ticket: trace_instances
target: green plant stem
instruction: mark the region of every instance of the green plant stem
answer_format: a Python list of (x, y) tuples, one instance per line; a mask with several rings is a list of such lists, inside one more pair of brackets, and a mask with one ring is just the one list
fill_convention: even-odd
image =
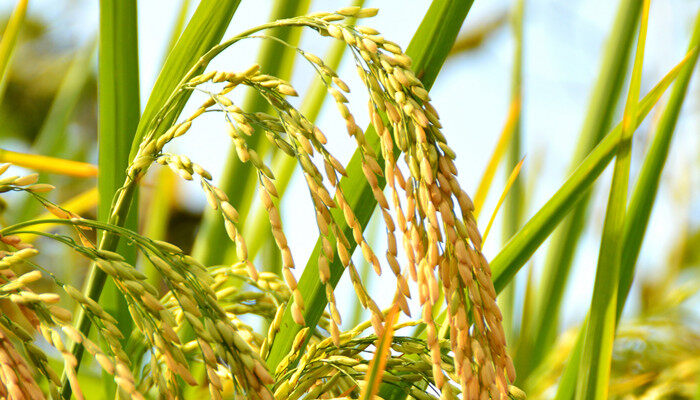
[[(534, 340), (532, 346), (517, 363), (520, 377), (525, 378), (530, 371), (538, 365), (554, 341), (557, 331), (562, 298), (567, 283), (577, 246), (587, 219), (590, 200), (590, 189), (584, 195), (554, 234), (547, 256), (542, 278), (542, 284), (537, 302), (535, 318), (537, 322), (531, 325), (536, 331), (527, 334)], [(614, 25), (607, 42), (597, 83), (591, 95), (587, 112), (573, 159), (571, 169), (575, 168), (602, 138), (609, 128), (626, 72), (626, 68), (641, 10), (641, 0), (621, 0)]]
[(660, 178), (668, 155), (670, 145), (681, 108), (686, 95), (693, 70), (698, 60), (698, 46), (700, 46), (700, 10), (696, 15), (692, 36), (688, 50), (695, 52), (688, 64), (683, 69), (676, 80), (669, 99), (656, 127), (653, 141), (645, 157), (630, 201), (624, 229), (626, 239), (622, 251), (620, 294), (618, 298), (617, 314), (619, 319), (633, 281), (635, 266), (658, 190)]
[[(497, 292), (501, 291), (538, 248), (572, 208), (584, 195), (612, 159), (615, 154), (621, 133), (621, 126), (618, 125), (598, 144), (572, 173), (566, 181), (538, 212), (533, 216), (503, 248), (490, 263), (495, 288)], [(674, 68), (641, 100), (637, 114), (637, 121), (641, 121), (651, 110), (663, 93), (684, 68), (689, 64), (690, 57), (686, 57)]]
[[(234, 0), (228, 3), (211, 0), (202, 0), (175, 48), (169, 56), (153, 91), (137, 129), (131, 145), (132, 152), (137, 149), (146, 132), (142, 125), (149, 128), (154, 126), (153, 131), (160, 127), (162, 132), (163, 122), (174, 120), (178, 116), (171, 112), (168, 119), (162, 118), (161, 107), (171, 106), (176, 108), (178, 115), (191, 92), (183, 92), (176, 89), (205, 67), (212, 58), (226, 47), (215, 46), (220, 40), (239, 2)], [(108, 214), (110, 223), (119, 227), (124, 226), (128, 218), (130, 206), (134, 199), (136, 188), (134, 178), (127, 176), (124, 184), (114, 197), (114, 203)], [(87, 297), (98, 301), (106, 281), (105, 273), (93, 265), (90, 272), (84, 293)], [(119, 237), (106, 232), (101, 238), (99, 249), (114, 251), (119, 243)], [(84, 312), (80, 311), (75, 325), (80, 332), (87, 336), (90, 330), (91, 323)], [(72, 343), (71, 352), (79, 362), (75, 368), (77, 373), (84, 350), (82, 344)], [(64, 383), (62, 397), (68, 399), (71, 395), (71, 387)], [(113, 0), (118, 7), (126, 7), (125, 3)], [(190, 64), (182, 65), (187, 59), (194, 60), (194, 66)], [(145, 123), (146, 111), (149, 111), (149, 120)], [(123, 17), (125, 13), (114, 13)], [(217, 22), (220, 28), (216, 30)], [(101, 19), (103, 10), (101, 6)], [(168, 90), (176, 92), (172, 94)]]
[[(625, 220), (624, 233), (620, 266), (620, 279), (617, 299), (616, 322), (619, 323), (634, 274), (634, 270), (655, 198), (658, 191), (658, 184), (668, 152), (668, 148), (673, 135), (675, 126), (696, 64), (698, 60), (698, 46), (700, 46), (700, 11), (696, 16), (692, 37), (689, 46), (690, 57), (687, 63), (682, 67), (676, 80), (669, 100), (665, 107), (656, 129), (653, 141), (642, 165), (637, 183), (632, 194)], [(575, 347), (572, 351), (557, 389), (556, 400), (568, 400), (573, 399), (579, 370), (584, 336), (588, 322), (587, 316), (580, 330)]]
[[(100, 199), (98, 206), (98, 218), (102, 221), (108, 221), (111, 205), (110, 201), (124, 181), (130, 147), (139, 118), (139, 90), (136, 0), (100, 0), (100, 34), (98, 83), (99, 121), (98, 136), (99, 157), (98, 188)], [(90, 298), (98, 300), (104, 286), (105, 297), (100, 301), (106, 311), (113, 315), (118, 322), (118, 326), (125, 338), (129, 336), (133, 323), (126, 307), (126, 301), (111, 280), (105, 287), (106, 275), (93, 265), (86, 287), (86, 291)], [(135, 248), (123, 244), (118, 250), (130, 264), (135, 262), (136, 254)], [(86, 337), (90, 329), (90, 324), (84, 313), (79, 312), (76, 324)], [(122, 225), (135, 231), (137, 225), (136, 212), (127, 215)], [(78, 343), (72, 343), (71, 351), (79, 362), (84, 348)], [(71, 395), (71, 388), (64, 373), (62, 395), (67, 400)], [(106, 379), (105, 389), (108, 397), (112, 397), (117, 385)], [(105, 242), (109, 235), (103, 235), (101, 242)], [(118, 247), (115, 240), (114, 248)]]
[[(413, 59), (412, 68), (427, 89), (432, 87), (473, 1), (465, 0), (434, 0), (405, 53)], [(372, 191), (362, 174), (360, 153), (356, 151), (346, 169), (348, 176), (340, 180), (340, 187), (364, 231), (376, 204)], [(319, 280), (317, 262), (321, 247), (319, 239), (299, 280), (298, 287), (305, 302), (304, 318), (307, 326), (315, 327), (327, 303), (324, 285)], [(279, 362), (288, 354), (296, 335), (303, 327), (294, 323), (291, 314), (291, 307), (287, 306), (281, 325), (280, 331), (273, 340), (267, 362), (269, 369), (274, 371)], [(350, 246), (349, 251), (354, 251), (356, 244), (352, 237), (351, 231), (346, 224), (341, 211), (334, 209), (331, 214), (348, 239)], [(331, 284), (335, 286), (344, 272), (337, 257), (331, 265)], [(375, 153), (379, 154), (379, 139), (371, 126), (366, 132), (366, 139), (369, 146), (374, 149)], [(380, 187), (384, 187), (385, 182), (382, 178), (379, 182)], [(384, 160), (380, 160), (380, 167)]]
[(582, 354), (577, 383), (576, 400), (607, 398), (616, 324), (616, 311), (620, 272), (620, 266), (627, 199), (631, 154), (632, 138), (637, 126), (636, 113), (639, 97), (650, 0), (643, 1), (642, 18), (634, 64), (622, 125), (622, 131), (618, 147), (601, 240), (595, 282), (586, 332), (582, 350)]

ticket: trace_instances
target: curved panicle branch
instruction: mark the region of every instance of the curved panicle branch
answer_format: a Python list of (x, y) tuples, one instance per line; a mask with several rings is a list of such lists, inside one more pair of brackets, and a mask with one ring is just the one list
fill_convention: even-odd
[[(1, 235), (38, 234), (58, 241), (91, 260), (100, 275), (111, 279), (124, 297), (136, 328), (128, 343), (148, 360), (146, 369), (135, 369), (120, 342), (122, 338), (113, 321), (96, 302), (105, 280), (91, 280), (85, 293), (63, 287), (80, 306), (81, 324), (69, 332), (76, 345), (67, 355), (65, 392), (80, 396), (76, 382), (79, 348), (85, 348), (96, 357), (105, 370), (113, 374), (119, 389), (139, 399), (153, 387), (164, 393), (181, 393), (181, 384), (197, 385), (189, 363), (201, 362), (212, 398), (221, 398), (224, 379), (232, 382), (238, 393), (265, 400), (273, 396), (304, 395), (296, 386), (301, 376), (312, 374), (315, 382), (325, 377), (297, 362), (305, 345), (341, 348), (369, 326), (381, 337), (388, 321), (366, 289), (350, 256), (357, 245), (378, 274), (388, 265), (398, 281), (395, 306), (408, 315), (409, 280), (415, 280), (429, 337), (421, 345), (431, 369), (420, 378), (450, 398), (461, 392), (473, 396), (504, 397), (514, 377), (487, 262), (481, 253), (481, 238), (472, 214), (473, 204), (456, 180), (455, 153), (447, 144), (438, 118), (422, 80), (431, 83), (439, 69), (422, 58), (412, 67), (412, 59), (373, 28), (350, 25), (346, 20), (374, 16), (378, 10), (348, 7), (333, 13), (319, 13), (276, 21), (256, 27), (210, 48), (183, 76), (149, 123), (126, 172), (125, 182), (115, 194), (107, 223), (83, 219), (41, 198), (36, 198), (59, 219), (30, 221), (2, 229)], [(356, 159), (348, 169), (327, 150), (328, 137), (286, 99), (298, 95), (289, 82), (261, 72), (259, 64), (239, 72), (218, 71), (202, 72), (205, 66), (224, 50), (243, 39), (263, 36), (258, 32), (277, 27), (306, 27), (347, 45), (370, 97), (369, 112), (375, 134), (365, 134), (356, 123), (344, 93), (351, 89), (322, 59), (301, 49), (295, 50), (312, 65), (335, 103), (356, 146)], [(218, 211), (236, 251), (236, 262), (232, 267), (208, 269), (176, 247), (163, 242), (151, 240), (122, 227), (139, 182), (153, 163), (167, 166), (185, 180), (199, 180), (211, 208)], [(165, 152), (165, 145), (188, 132), (199, 115), (211, 112), (222, 113), (238, 159), (254, 168), (276, 246), (282, 254), (282, 279), (259, 272), (248, 255), (246, 240), (239, 227), (239, 213), (222, 190), (212, 184), (212, 175), (186, 156)], [(313, 304), (314, 319), (309, 321), (303, 293), (292, 272), (295, 265), (279, 212), (274, 172), (245, 138), (256, 133), (300, 164), (314, 208), (321, 246), (313, 261), (329, 313)], [(348, 269), (357, 297), (372, 316), (363, 329), (344, 333), (339, 330), (341, 318), (335, 302), (334, 289), (340, 269)], [(389, 248), (382, 262), (363, 235), (367, 210), (357, 210), (357, 195), (363, 193), (381, 207)], [(114, 251), (122, 238), (152, 263), (165, 282), (165, 294), (148, 283), (145, 276)], [(248, 112), (235, 104), (229, 95), (240, 86), (254, 90), (269, 104), (272, 113)], [(287, 315), (298, 328), (291, 354), (281, 354), (274, 345), (277, 333)], [(454, 334), (451, 342), (439, 341), (431, 310), (449, 304), (449, 324)], [(207, 100), (183, 121), (171, 124), (194, 89), (207, 95)], [(270, 321), (268, 336), (260, 337), (236, 315), (249, 312)], [(75, 237), (32, 231), (32, 226), (49, 223), (73, 227)], [(104, 351), (86, 341), (89, 325), (96, 325), (109, 348)], [(381, 376), (372, 376), (373, 385), (390, 382), (394, 367), (390, 358)], [(97, 248), (83, 233), (86, 229), (105, 232)], [(274, 366), (275, 380), (262, 360), (272, 355), (282, 356)], [(356, 386), (361, 376), (344, 374), (335, 378)], [(428, 36), (437, 39), (457, 33), (458, 23), (448, 32), (435, 31)], [(41, 185), (25, 189), (15, 181), (8, 181), (10, 190), (39, 190)], [(446, 360), (443, 355), (448, 349), (456, 355)], [(397, 246), (397, 227), (404, 246)], [(391, 200), (383, 193), (386, 184)]]

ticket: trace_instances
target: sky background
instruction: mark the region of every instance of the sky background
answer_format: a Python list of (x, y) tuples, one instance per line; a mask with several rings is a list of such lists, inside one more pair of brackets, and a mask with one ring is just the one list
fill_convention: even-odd
[[(565, 180), (588, 103), (588, 97), (600, 67), (601, 52), (613, 21), (618, 1), (601, 0), (581, 1), (525, 0), (525, 23), (523, 90), (523, 151), (526, 157), (522, 177), (530, 190), (526, 216), (531, 217)], [(449, 58), (431, 91), (432, 102), (440, 114), (448, 142), (458, 155), (456, 162), (462, 187), (472, 196), (504, 123), (508, 107), (513, 49), (512, 31), (506, 26), (490, 37), (479, 50)], [(642, 276), (653, 276), (667, 261), (670, 245), (675, 243), (680, 230), (689, 224), (696, 227), (700, 219), (700, 178), (699, 174), (700, 124), (698, 78), (694, 77), (683, 109), (639, 263)], [(653, 0), (651, 9), (642, 87), (643, 95), (683, 57), (690, 34), (690, 26), (700, 6), (700, 0)], [(564, 324), (570, 325), (578, 321), (589, 307), (605, 205), (612, 171), (609, 167), (596, 186), (593, 207), (583, 243), (579, 248), (565, 301)], [(145, 104), (160, 67), (180, 0), (140, 0), (139, 5), (139, 49), (141, 80), (141, 107)], [(57, 33), (72, 41), (90, 41), (97, 29), (97, 1), (77, 1), (31, 0), (28, 13), (43, 16)], [(190, 133), (172, 144), (168, 151), (184, 153), (218, 177), (228, 152), (228, 139), (221, 116), (199, 119)], [(282, 207), (284, 223), (297, 264), (303, 265), (316, 241), (313, 213), (303, 181), (296, 177)], [(387, 38), (398, 43), (405, 49), (429, 5), (429, 1), (385, 0), (367, 2), (366, 6), (381, 8), (378, 16), (361, 23), (377, 29)], [(329, 137), (329, 149), (343, 162), (349, 160), (353, 150), (333, 105), (325, 107), (317, 123)], [(213, 61), (209, 68), (233, 71), (243, 70), (256, 61), (259, 40), (248, 40), (238, 44)], [(267, 21), (272, 1), (243, 1), (235, 15), (226, 37)], [(355, 74), (353, 64), (346, 57), (338, 73), (351, 86), (350, 105), (361, 127), (366, 125), (366, 94)], [(510, 8), (512, 1), (475, 1), (463, 31)], [(634, 137), (631, 181), (633, 185), (647, 143), (650, 117)], [(331, 39), (319, 37), (309, 29), (303, 33), (301, 48), (322, 57)], [(502, 189), (504, 172), (500, 170), (478, 224), (483, 231)], [(197, 184), (182, 185), (184, 207), (197, 211), (204, 206), (204, 198)], [(379, 281), (373, 282), (371, 292), (388, 304), (394, 286), (388, 270)], [(312, 70), (297, 59), (292, 83), (301, 94), (310, 82)], [(485, 246), (486, 257), (491, 259), (502, 245), (499, 219)], [(345, 6), (349, 1), (316, 0), (312, 2), (312, 11), (329, 11)], [(542, 247), (534, 257), (534, 265), (540, 267), (546, 252)], [(183, 114), (188, 115), (202, 100), (194, 96)], [(0, 0), (0, 10), (6, 13), (15, 1)], [(350, 294), (345, 286), (337, 297), (342, 307), (345, 293)], [(245, 97), (242, 92), (233, 96), (234, 102)]]

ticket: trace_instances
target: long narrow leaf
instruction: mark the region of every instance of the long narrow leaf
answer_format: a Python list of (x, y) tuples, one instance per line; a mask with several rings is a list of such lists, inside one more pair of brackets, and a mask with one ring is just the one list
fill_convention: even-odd
[[(525, 0), (516, 0), (512, 17), (512, 21), (515, 45), (514, 58), (511, 76), (511, 103), (516, 102), (520, 105), (513, 126), (513, 133), (507, 151), (505, 163), (505, 170), (513, 170), (523, 156), (521, 152), (522, 109), (523, 95), (522, 91), (523, 69), (522, 65), (523, 61)], [(505, 206), (503, 212), (503, 244), (516, 233), (523, 220), (524, 204), (524, 175), (513, 183), (509, 195), (505, 200)], [(497, 300), (503, 316), (503, 326), (507, 342), (513, 343), (513, 334), (515, 299), (515, 283), (508, 286), (501, 294)]]
[[(100, 0), (100, 29), (98, 95), (99, 116), (98, 139), (99, 160), (98, 187), (99, 194), (98, 217), (100, 221), (108, 221), (112, 198), (124, 181), (129, 158), (129, 152), (140, 116), (139, 93), (137, 20), (136, 0)], [(116, 318), (120, 330), (125, 337), (129, 336), (133, 322), (126, 306), (126, 301), (110, 280), (105, 286), (106, 277), (103, 271), (93, 266), (86, 287), (87, 295), (96, 300), (100, 299), (101, 289), (105, 288), (101, 305)], [(135, 247), (122, 244), (118, 249), (127, 262), (134, 263), (136, 259)], [(80, 330), (87, 335), (91, 324), (83, 313), (79, 313), (76, 324)], [(137, 230), (137, 214), (133, 212), (127, 216), (124, 226), (133, 230)], [(71, 350), (79, 362), (84, 348), (75, 342)], [(70, 385), (65, 384), (62, 391), (63, 398), (69, 398), (71, 393)], [(116, 387), (112, 382), (105, 387), (110, 398)]]
[(676, 124), (689, 84), (692, 73), (698, 59), (698, 46), (700, 46), (700, 10), (696, 16), (689, 51), (694, 51), (688, 64), (684, 66), (673, 87), (670, 98), (657, 125), (653, 141), (644, 160), (636, 185), (630, 200), (628, 214), (625, 219), (625, 241), (622, 252), (621, 277), (617, 311), (618, 319), (621, 314), (634, 277), (634, 270), (651, 212), (656, 198), (661, 174), (663, 170)]
[(520, 120), (520, 116), (521, 100), (519, 95), (513, 95), (505, 123), (492, 154), (476, 189), (473, 202), (475, 207), (474, 212), (475, 217), (479, 216), (489, 191), (498, 168), (504, 156), (512, 141)]
[(482, 240), (484, 243), (486, 239), (500, 208), (502, 205), (513, 185), (517, 180), (519, 176), (520, 172), (524, 159), (517, 164), (511, 173), (508, 178), (504, 189), (500, 197), (489, 221), (486, 227), (482, 236)]
[[(700, 12), (696, 17), (695, 25), (689, 47), (688, 62), (681, 68), (669, 100), (659, 122), (654, 140), (643, 163), (639, 177), (631, 198), (625, 219), (624, 240), (621, 260), (619, 290), (616, 313), (618, 323), (624, 308), (624, 304), (634, 275), (634, 269), (658, 187), (658, 181), (668, 152), (668, 148), (688, 86), (691, 77), (698, 59), (698, 46), (700, 46)], [(577, 340), (576, 345), (572, 351), (557, 389), (556, 400), (568, 400), (573, 399), (580, 364), (584, 333), (587, 325), (588, 316), (583, 324)]]
[(601, 240), (593, 294), (582, 352), (581, 363), (577, 383), (576, 399), (607, 399), (616, 324), (616, 312), (623, 233), (631, 157), (632, 138), (637, 126), (637, 111), (649, 13), (650, 0), (644, 0), (643, 5), (640, 29), (630, 85), (622, 123), (622, 131), (617, 151), (613, 175)]
[[(601, 141), (572, 173), (567, 180), (550, 199), (518, 232), (503, 248), (490, 263), (496, 291), (500, 292), (526, 262), (573, 207), (584, 195), (614, 156), (621, 133), (621, 128), (619, 124)], [(691, 52), (678, 64), (641, 100), (637, 114), (637, 120), (641, 121), (651, 110), (664, 92), (688, 63), (695, 52)]]
[[(626, 68), (641, 10), (641, 0), (621, 0), (613, 27), (608, 37), (598, 79), (592, 93), (571, 166), (571, 171), (580, 163), (608, 131), (626, 73)], [(521, 377), (526, 376), (540, 361), (553, 341), (558, 325), (558, 317), (564, 290), (568, 279), (577, 245), (585, 224), (590, 196), (589, 190), (576, 205), (569, 216), (555, 233), (548, 251), (543, 276), (543, 283), (535, 309), (540, 311), (535, 316), (537, 322), (532, 325), (537, 331), (527, 334), (535, 339), (533, 347), (518, 364), (522, 367), (519, 371)]]
[(180, 6), (174, 23), (171, 31), (170, 38), (168, 42), (163, 60), (161, 64), (161, 69), (165, 62), (167, 57), (176, 45), (182, 33), (184, 28), (187, 21), (187, 15), (191, 4), (191, 0), (181, 0)]
[[(201, 57), (214, 46), (220, 42), (241, 0), (201, 0), (187, 26), (174, 47), (170, 52), (151, 92), (138, 127), (132, 146), (130, 157), (133, 158), (144, 136), (152, 127), (156, 127), (160, 133), (177, 118), (188, 99), (191, 92), (187, 91), (180, 96), (174, 105), (174, 111), (164, 116), (162, 121), (157, 121), (156, 117), (185, 75), (199, 62)], [(199, 63), (198, 72), (204, 69), (206, 62)]]

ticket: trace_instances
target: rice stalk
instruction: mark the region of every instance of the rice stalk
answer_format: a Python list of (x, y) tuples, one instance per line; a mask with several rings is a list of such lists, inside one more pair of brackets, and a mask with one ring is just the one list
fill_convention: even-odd
[[(637, 0), (620, 0), (613, 25), (605, 44), (603, 56), (595, 85), (591, 93), (586, 113), (570, 168), (573, 171), (601, 140), (610, 127), (615, 109), (619, 101), (619, 94), (625, 78), (628, 61), (640, 15), (642, 2)], [(546, 352), (556, 334), (558, 323), (544, 323), (544, 321), (557, 321), (563, 294), (573, 261), (573, 254), (585, 225), (590, 199), (589, 190), (574, 207), (570, 215), (561, 223), (561, 227), (554, 234), (551, 245), (548, 250), (545, 271), (543, 275), (542, 294), (537, 301), (539, 305), (535, 317), (540, 322), (532, 325), (537, 331), (529, 334), (533, 339), (532, 347), (517, 361), (521, 369), (527, 371), (538, 364), (540, 359)]]
[(638, 104), (650, 4), (650, 0), (644, 0), (642, 7), (642, 16), (630, 86), (622, 122), (622, 132), (620, 137), (614, 166), (613, 175), (603, 228), (594, 288), (583, 346), (583, 350), (576, 391), (575, 399), (603, 399), (608, 397), (609, 374), (616, 326), (616, 311), (622, 249), (624, 220), (626, 209), (631, 154), (632, 138), (637, 126), (636, 113)]
[[(508, 284), (515, 274), (529, 259), (536, 250), (577, 202), (583, 196), (614, 156), (621, 133), (621, 124), (612, 129), (579, 165), (572, 173), (567, 180), (558, 190), (499, 252), (491, 262), (495, 288), (499, 292)], [(687, 55), (654, 86), (640, 102), (636, 120), (640, 122), (651, 110), (664, 92), (695, 56), (695, 50), (691, 50)]]

